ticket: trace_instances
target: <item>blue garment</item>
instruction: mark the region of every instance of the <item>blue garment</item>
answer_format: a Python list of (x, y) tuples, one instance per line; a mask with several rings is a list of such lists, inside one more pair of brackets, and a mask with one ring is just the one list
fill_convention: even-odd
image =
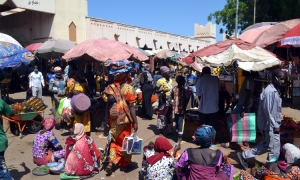
[(153, 80), (154, 78), (154, 82), (153, 86), (156, 87), (156, 84), (158, 80), (162, 78), (162, 75), (156, 74), (155, 76), (154, 74)]
[(263, 92), (261, 93), (260, 98), (260, 103), (257, 118), (257, 124), (259, 129), (262, 130), (272, 130), (275, 128), (279, 128), (281, 123), (282, 117), (282, 110), (281, 112), (282, 104), (282, 99), (280, 98), (280, 94), (274, 86), (273, 84), (269, 84)]
[(56, 74), (47, 73), (47, 78), (49, 84), (50, 82), (50, 80), (56, 77)]
[(190, 75), (186, 76), (187, 82), (189, 84), (195, 84), (196, 82), (197, 77), (196, 76), (192, 74), (193, 75)]
[(10, 174), (6, 165), (4, 156), (4, 152), (1, 152), (0, 155), (0, 179), (3, 180), (13, 180), (13, 179)]
[(178, 134), (180, 138), (181, 137), (183, 133), (183, 126), (184, 122), (183, 124), (184, 119), (184, 115), (182, 114), (175, 114), (175, 116), (174, 120), (176, 124), (176, 130), (178, 130)]

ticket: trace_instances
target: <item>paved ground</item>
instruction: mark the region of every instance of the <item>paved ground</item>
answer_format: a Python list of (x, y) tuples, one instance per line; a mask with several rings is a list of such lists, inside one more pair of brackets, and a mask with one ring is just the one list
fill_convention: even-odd
[[(11, 134), (8, 134), (9, 146), (7, 150), (5, 155), (7, 164), (9, 167), (11, 173), (15, 180), (20, 180), (18, 179), (27, 180), (37, 179), (50, 180), (59, 179), (59, 175), (49, 175), (40, 177), (34, 176), (30, 171), (36, 167), (33, 163), (31, 152), (31, 145), (35, 135), (31, 134), (26, 135), (23, 139), (18, 139), (20, 138)], [(132, 165), (136, 168), (130, 172), (122, 172), (118, 169), (109, 177), (106, 176), (104, 171), (102, 169), (98, 175), (91, 179), (97, 180), (108, 179), (131, 180), (139, 179), (138, 173), (141, 163), (142, 159), (142, 155), (134, 155), (132, 161), (133, 161)], [(149, 144), (149, 141), (154, 141), (158, 136), (158, 132), (156, 129), (156, 125), (155, 116), (153, 120), (143, 120), (140, 118), (138, 118), (139, 123), (139, 127), (138, 136), (143, 139), (143, 145)], [(229, 150), (221, 148), (217, 143), (217, 148), (221, 149), (225, 155), (228, 155), (232, 162), (235, 166), (235, 172), (237, 173), (241, 167), (236, 161), (237, 160), (236, 151)], [(284, 107), (283, 112), (300, 120), (300, 115), (299, 110), (293, 109), (288, 107)], [(104, 147), (106, 139), (97, 139), (97, 134), (93, 131), (92, 135), (98, 147)], [(61, 144), (63, 144), (67, 136), (62, 136), (67, 133), (63, 132), (54, 130), (56, 136), (59, 140)], [(251, 164), (264, 162), (267, 154), (264, 154), (251, 161)], [(16, 93), (11, 95), (12, 98), (17, 99), (25, 99), (25, 93)], [(187, 143), (182, 145), (182, 151), (190, 147), (197, 147), (191, 143)], [(50, 97), (45, 96), (43, 98), (46, 104), (50, 105)], [(171, 143), (174, 144), (175, 137), (168, 137)], [(49, 109), (47, 109), (45, 113), (45, 117), (49, 116)]]

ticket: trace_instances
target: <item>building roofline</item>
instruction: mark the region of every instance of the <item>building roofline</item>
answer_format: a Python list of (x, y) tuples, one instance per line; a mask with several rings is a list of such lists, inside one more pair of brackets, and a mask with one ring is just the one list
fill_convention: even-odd
[(148, 28), (146, 28), (138, 26), (131, 25), (117, 22), (108, 20), (100, 19), (101, 18), (96, 18), (88, 16), (86, 16), (86, 18), (90, 18), (92, 20), (96, 20), (107, 23), (116, 23), (127, 27), (134, 28), (138, 28), (142, 30), (153, 31), (157, 32), (158, 33), (168, 34), (174, 36), (185, 38), (192, 39), (190, 40), (195, 40), (208, 43), (211, 41), (202, 40), (194, 37), (184, 36), (176, 34), (165, 32), (161, 31)]

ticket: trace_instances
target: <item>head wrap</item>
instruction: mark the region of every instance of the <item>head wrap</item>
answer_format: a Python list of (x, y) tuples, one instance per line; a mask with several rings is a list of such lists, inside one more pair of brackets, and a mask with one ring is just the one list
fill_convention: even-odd
[(46, 118), (42, 121), (42, 125), (43, 125), (45, 130), (47, 131), (51, 131), (54, 127), (56, 123), (54, 119), (52, 118)]
[(211, 126), (205, 125), (203, 125), (197, 129), (194, 136), (193, 137), (194, 141), (195, 139), (196, 144), (201, 146), (202, 147), (208, 147), (210, 146), (212, 142), (211, 140), (215, 137), (216, 133), (215, 129)]
[(62, 68), (58, 66), (57, 65), (54, 69), (54, 72), (58, 72), (62, 70)]
[(74, 131), (75, 139), (78, 140), (82, 138), (85, 134), (85, 132), (84, 125), (80, 123), (76, 123), (74, 126)]
[(171, 150), (173, 146), (171, 144), (166, 138), (162, 137), (158, 137), (155, 142), (155, 150), (160, 153), (158, 154), (156, 154), (146, 159), (146, 161), (152, 165), (154, 164), (163, 158), (163, 156), (171, 157), (169, 156), (171, 156), (167, 151)]
[(162, 74), (167, 73), (171, 72), (170, 71), (170, 69), (166, 66), (162, 66), (160, 69), (160, 71)]

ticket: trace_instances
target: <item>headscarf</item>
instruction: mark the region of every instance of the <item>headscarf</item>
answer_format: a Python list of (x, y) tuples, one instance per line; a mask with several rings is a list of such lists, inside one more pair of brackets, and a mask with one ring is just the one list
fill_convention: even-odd
[(201, 145), (200, 146), (205, 148), (210, 146), (212, 142), (211, 140), (215, 137), (216, 133), (215, 129), (211, 126), (206, 125), (202, 125), (197, 129), (193, 138), (197, 145)]
[(156, 154), (146, 159), (146, 160), (149, 164), (153, 165), (157, 162), (163, 158), (163, 156), (171, 157), (171, 156), (167, 151), (171, 150), (173, 146), (170, 143), (166, 138), (162, 137), (158, 137), (155, 142), (155, 150), (160, 154)]
[(162, 66), (160, 69), (160, 71), (162, 74), (167, 73), (171, 72), (170, 71), (170, 69), (166, 66)]
[(57, 65), (54, 69), (54, 72), (58, 72), (62, 70), (62, 68), (58, 66)]
[(77, 123), (73, 126), (75, 127), (74, 130), (75, 139), (78, 140), (82, 138), (85, 134), (85, 132), (84, 125), (80, 123)]
[(46, 118), (42, 121), (42, 125), (43, 125), (45, 130), (47, 131), (51, 131), (54, 127), (56, 123), (54, 119), (52, 118)]

